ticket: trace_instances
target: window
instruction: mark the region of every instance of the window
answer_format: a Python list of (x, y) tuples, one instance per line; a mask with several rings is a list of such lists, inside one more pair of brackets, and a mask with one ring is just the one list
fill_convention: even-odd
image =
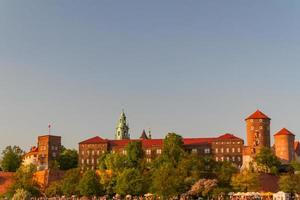
[(218, 163), (218, 159), (219, 160), (217, 156), (215, 159)]
[(240, 154), (240, 150), (241, 151), (239, 147), (237, 150)]
[(91, 161), (92, 164), (94, 164), (94, 158), (92, 158)]
[(151, 149), (147, 149), (146, 152), (147, 155), (151, 155)]
[(94, 150), (92, 150), (92, 155), (94, 155)]
[(264, 120), (260, 119), (259, 118), (259, 122), (262, 122)]
[(225, 152), (224, 151), (223, 147), (222, 149), (221, 147), (221, 153)]
[(229, 148), (226, 148), (226, 152), (229, 153)]
[(157, 149), (156, 152), (157, 154), (161, 154), (162, 150), (161, 149)]
[(218, 153), (218, 148), (216, 148), (215, 151), (215, 153)]
[(238, 161), (241, 161), (241, 157), (239, 156), (237, 157)]
[(227, 161), (230, 161), (230, 157), (227, 157)]
[(97, 149), (97, 155), (101, 154), (100, 153), (99, 149), (98, 151)]
[(84, 151), (82, 150), (81, 154), (84, 155)]
[(251, 126), (251, 130), (254, 130), (254, 126)]
[(204, 151), (205, 154), (209, 154), (210, 153), (210, 149), (209, 148), (205, 148)]
[(261, 126), (258, 128), (261, 130), (264, 128)]
[(235, 153), (235, 148), (232, 148), (232, 153)]
[(253, 122), (255, 120), (251, 119), (250, 122)]
[(86, 160), (87, 164), (89, 164), (89, 159)]
[(123, 155), (126, 155), (128, 153), (126, 152), (128, 151), (124, 150), (122, 151)]
[(232, 157), (232, 161), (235, 161), (235, 157), (233, 155)]
[(221, 160), (222, 161), (224, 161), (224, 157), (222, 155)]
[(151, 161), (151, 158), (147, 158), (146, 161), (148, 163), (152, 162)]
[(193, 148), (192, 151), (192, 153), (197, 153), (197, 149), (195, 148)]
[(54, 151), (52, 154), (52, 157), (56, 157), (56, 153)]

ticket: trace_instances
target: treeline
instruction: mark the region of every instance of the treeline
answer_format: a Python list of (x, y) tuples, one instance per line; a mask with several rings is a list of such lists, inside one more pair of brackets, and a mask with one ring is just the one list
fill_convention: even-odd
[(63, 195), (69, 196), (71, 195), (94, 196), (107, 195), (111, 196), (118, 194), (124, 196), (128, 194), (138, 196), (150, 193), (166, 198), (177, 196), (185, 193), (189, 195), (206, 196), (211, 195), (211, 196), (232, 191), (231, 179), (233, 175), (238, 172), (237, 167), (228, 162), (217, 163), (212, 157), (208, 156), (199, 157), (198, 155), (184, 151), (182, 137), (174, 133), (170, 133), (165, 137), (164, 146), (161, 155), (151, 162), (147, 162), (140, 142), (130, 142), (126, 147), (126, 155), (115, 153), (106, 153), (99, 158), (98, 171), (88, 170), (83, 174), (80, 174), (80, 170), (76, 169), (69, 170), (61, 181), (52, 183), (46, 191), (46, 196)]
[[(161, 155), (151, 162), (148, 163), (140, 142), (130, 142), (126, 147), (126, 155), (115, 153), (107, 153), (100, 156), (98, 163), (98, 170), (88, 170), (83, 172), (74, 164), (67, 167), (73, 169), (68, 169), (62, 179), (52, 183), (42, 194), (32, 176), (36, 168), (35, 166), (21, 166), (16, 173), (16, 181), (10, 191), (11, 195), (15, 193), (25, 194), (34, 196), (45, 195), (49, 197), (59, 196), (63, 195), (68, 196), (76, 195), (81, 196), (100, 196), (107, 195), (111, 196), (118, 194), (124, 197), (127, 194), (138, 196), (151, 193), (166, 199), (181, 195), (191, 197), (214, 197), (227, 194), (232, 191), (245, 192), (259, 191), (260, 185), (259, 179), (260, 173), (266, 173), (273, 174), (280, 177), (279, 185), (281, 190), (287, 192), (296, 193), (300, 192), (300, 188), (297, 183), (300, 181), (300, 176), (294, 174), (294, 170), (300, 170), (300, 164), (294, 161), (285, 175), (280, 172), (282, 166), (280, 162), (270, 149), (264, 148), (257, 154), (249, 168), (241, 171), (230, 162), (216, 162), (212, 156), (201, 156), (191, 153), (186, 152), (183, 147), (183, 141), (181, 136), (174, 133), (169, 133), (165, 138)], [(73, 151), (72, 156), (67, 156), (57, 164), (61, 167), (63, 162), (65, 167), (71, 163), (72, 157), (76, 157)]]

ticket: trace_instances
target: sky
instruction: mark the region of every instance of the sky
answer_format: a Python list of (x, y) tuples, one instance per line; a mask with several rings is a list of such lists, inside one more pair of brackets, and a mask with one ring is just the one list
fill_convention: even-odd
[(120, 1), (98, 0), (44, 0), (0, 0), (0, 151), (8, 145), (18, 145), (25, 150), (36, 144), (38, 135), (48, 134), (48, 123), (52, 125), (51, 134), (62, 136), (62, 144), (69, 148), (77, 148), (80, 141), (96, 136), (110, 139), (114, 138), (116, 123), (123, 108), (129, 122), (131, 138), (139, 137), (143, 129), (151, 129), (153, 138), (162, 138), (169, 132), (175, 132), (185, 137), (212, 137), (227, 133), (232, 133), (246, 140), (245, 118), (259, 108), (271, 118), (271, 135), (283, 127), (292, 131), (299, 140), (300, 128), (300, 77), (300, 1), (254, 0), (250, 1), (226, 0), (204, 1), (186, 0)]

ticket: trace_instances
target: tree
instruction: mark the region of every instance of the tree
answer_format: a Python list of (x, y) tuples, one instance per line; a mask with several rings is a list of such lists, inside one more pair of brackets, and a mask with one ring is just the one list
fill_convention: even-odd
[(74, 168), (67, 171), (63, 177), (61, 184), (62, 184), (61, 187), (62, 193), (67, 196), (76, 195), (80, 194), (79, 193), (78, 189), (78, 185), (80, 180), (80, 171), (78, 168)]
[[(122, 155), (123, 154), (113, 153), (109, 153), (105, 155), (104, 160), (104, 165), (103, 163), (99, 163), (100, 167), (105, 169), (112, 170), (112, 171), (114, 174), (118, 174), (122, 173), (123, 170), (128, 166), (128, 162), (126, 156)], [(104, 157), (100, 157), (101, 160)]]
[(14, 172), (19, 168), (22, 162), (22, 157), (24, 153), (22, 149), (21, 151), (21, 148), (17, 146), (7, 146), (2, 152), (2, 154), (1, 167), (3, 171)]
[(23, 189), (17, 189), (13, 197), (12, 196), (12, 200), (30, 200), (31, 196), (31, 194), (27, 191)]
[(124, 170), (117, 179), (116, 184), (116, 193), (120, 194), (121, 195), (131, 194), (132, 195), (141, 195), (143, 192), (143, 178), (138, 169), (130, 168)]
[(181, 136), (176, 134), (177, 133), (168, 133), (164, 140), (163, 145), (163, 151), (161, 156), (162, 156), (163, 161), (171, 163), (174, 165), (176, 165), (185, 153), (184, 149), (183, 148), (183, 141)]
[(233, 166), (233, 164), (225, 161), (218, 164), (216, 170), (216, 176), (218, 180), (218, 184), (221, 188), (222, 187), (228, 188), (228, 185), (230, 188), (230, 183), (232, 176), (238, 172), (238, 171), (237, 167)]
[(300, 171), (300, 163), (298, 161), (294, 160), (291, 162), (291, 166), (293, 167), (294, 171)]
[(300, 179), (300, 175), (298, 174), (286, 174), (288, 175), (284, 175), (280, 176), (279, 182), (279, 186), (280, 190), (286, 192), (286, 193), (290, 193), (294, 194), (295, 193), (299, 193), (300, 191), (300, 184), (299, 186)]
[(164, 163), (156, 169), (154, 169), (152, 177), (152, 189), (151, 187), (152, 192), (164, 198), (168, 198), (172, 197), (177, 196), (183, 192), (185, 191), (184, 182), (184, 178), (174, 166), (170, 163)]
[(78, 187), (81, 195), (86, 196), (100, 195), (102, 192), (103, 191), (97, 176), (95, 172), (96, 171), (91, 170), (87, 170), (83, 175), (83, 176), (80, 181)]
[(35, 196), (38, 196), (39, 194), (39, 187), (37, 183), (33, 178), (34, 173), (36, 170), (36, 166), (32, 165), (29, 165), (25, 166), (21, 166), (16, 172), (15, 177), (15, 181), (11, 188), (9, 193), (14, 194), (18, 189), (22, 189), (28, 191), (31, 195)]
[(74, 168), (77, 168), (78, 164), (78, 154), (76, 150), (68, 149), (64, 149), (61, 153), (58, 159), (58, 164), (60, 169), (62, 170), (66, 170)]
[(255, 156), (254, 160), (257, 165), (257, 170), (260, 172), (277, 174), (278, 172), (279, 166), (280, 168), (281, 163), (278, 159), (274, 154), (270, 148), (264, 147), (262, 148), (261, 148), (259, 153)]
[(240, 173), (233, 175), (231, 179), (231, 185), (236, 191), (245, 192), (255, 192), (259, 187), (260, 186), (259, 181), (259, 175), (256, 173), (245, 170)]
[(129, 142), (127, 146), (126, 145), (126, 150), (127, 154), (126, 155), (128, 162), (128, 166), (130, 167), (134, 167), (139, 166), (140, 162), (141, 164), (141, 160), (143, 157), (143, 151), (141, 142)]
[(209, 196), (217, 186), (217, 182), (219, 182), (215, 179), (200, 179), (195, 183), (187, 193), (192, 196), (197, 197), (205, 197)]
[(53, 181), (45, 191), (46, 196), (50, 198), (50, 197), (61, 196), (63, 194), (62, 189), (62, 185), (60, 181), (55, 181), (54, 183)]

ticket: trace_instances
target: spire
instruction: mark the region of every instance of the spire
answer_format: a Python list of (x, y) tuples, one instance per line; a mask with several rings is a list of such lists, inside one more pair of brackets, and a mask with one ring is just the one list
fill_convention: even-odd
[(130, 136), (128, 132), (129, 130), (129, 126), (126, 120), (126, 116), (124, 112), (124, 110), (122, 110), (122, 112), (120, 116), (120, 118), (117, 124), (116, 130), (115, 137), (116, 140), (129, 139), (130, 139)]
[(146, 134), (145, 129), (144, 129), (140, 137), (140, 139), (148, 139), (147, 135)]
[(148, 138), (151, 139), (152, 139), (151, 130), (149, 127), (148, 134)]

